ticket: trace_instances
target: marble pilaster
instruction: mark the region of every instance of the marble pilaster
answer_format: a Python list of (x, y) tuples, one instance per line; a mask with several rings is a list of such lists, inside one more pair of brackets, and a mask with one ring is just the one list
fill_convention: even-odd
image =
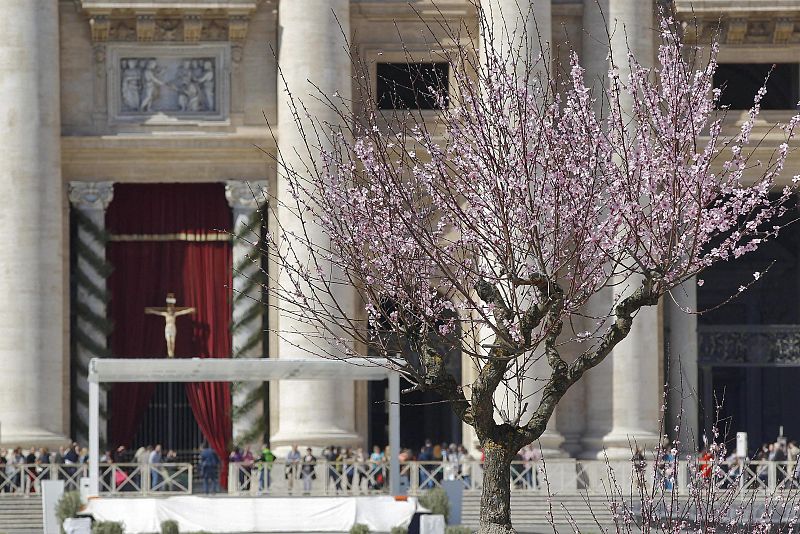
[(4, 205), (0, 211), (0, 222), (5, 238), (0, 245), (0, 367), (6, 379), (0, 389), (0, 445), (59, 445), (66, 438), (68, 421), (66, 327), (64, 253), (65, 212), (60, 156), (60, 63), (58, 1), (3, 0), (0, 4), (0, 74), (3, 95), (0, 99), (0, 152), (5, 155), (0, 162), (0, 197)]
[[(233, 357), (259, 358), (263, 356), (263, 316), (261, 262), (262, 230), (260, 208), (267, 203), (267, 182), (227, 181), (226, 186), (226, 198), (233, 211), (233, 232), (235, 237), (233, 244), (233, 314), (232, 323)], [(236, 416), (233, 422), (233, 439), (237, 444), (248, 438), (255, 439), (259, 429), (264, 429), (263, 395), (259, 395), (259, 387), (263, 393), (264, 384), (260, 382), (237, 382), (233, 388), (233, 405)], [(249, 409), (244, 406), (254, 399)]]
[[(350, 103), (352, 70), (345, 37), (350, 38), (350, 0), (280, 0), (279, 5), (279, 65), (283, 79), (278, 79), (278, 146), (279, 158), (277, 199), (292, 199), (286, 174), (292, 170), (303, 173), (311, 155), (304, 154), (304, 139), (292, 113), (292, 102), (284, 87), (284, 82), (295, 99), (302, 101), (303, 108), (300, 112), (306, 132), (313, 132), (313, 127), (304, 116), (306, 111), (320, 124), (338, 125), (342, 120), (318, 95), (323, 95), (345, 105)], [(280, 414), (277, 431), (271, 438), (272, 447), (282, 448), (294, 443), (316, 447), (332, 444), (352, 445), (362, 441), (355, 431), (354, 386), (353, 381), (294, 381), (279, 385), (277, 413)], [(312, 358), (340, 355), (341, 351), (332, 340), (320, 339), (316, 329), (295, 318), (291, 302), (287, 299), (280, 301), (278, 309), (278, 358)], [(280, 239), (283, 243), (306, 230), (316, 246), (325, 249), (327, 238), (322, 230), (313, 225), (301, 226), (302, 221), (288, 207), (278, 206), (277, 212), (281, 227)], [(355, 311), (354, 292), (350, 287), (342, 286), (335, 296), (344, 314), (352, 317)], [(300, 263), (305, 263), (311, 253), (295, 240), (293, 247)], [(287, 273), (279, 272), (277, 278), (282, 287), (293, 287)], [(321, 148), (331, 148), (324, 135), (320, 137)], [(323, 271), (330, 271), (325, 265), (320, 265)], [(318, 139), (311, 133), (314, 144)]]

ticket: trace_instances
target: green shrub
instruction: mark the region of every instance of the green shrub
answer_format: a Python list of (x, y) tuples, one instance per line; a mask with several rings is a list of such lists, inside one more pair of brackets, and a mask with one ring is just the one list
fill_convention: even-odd
[(166, 520), (161, 522), (161, 534), (179, 534), (179, 526), (177, 521), (173, 520)]
[[(64, 520), (76, 517), (82, 505), (79, 491), (72, 491), (70, 492), (65, 492), (59, 500), (56, 507), (56, 515), (60, 525), (63, 525)], [(62, 527), (60, 527), (62, 533), (64, 532)]]
[(367, 525), (363, 524), (354, 524), (351, 528), (349, 532), (351, 534), (369, 534), (370, 532), (369, 528)]
[(419, 498), (419, 503), (424, 507), (431, 511), (432, 514), (443, 515), (446, 523), (449, 516), (449, 500), (444, 489), (440, 488), (435, 488), (422, 493)]
[(447, 526), (444, 534), (472, 534), (473, 530), (469, 527), (460, 525), (456, 525), (452, 526)]
[(92, 534), (124, 534), (123, 524), (121, 522), (105, 521), (97, 522), (92, 526)]
[(397, 527), (392, 527), (390, 531), (390, 534), (408, 534), (408, 529), (405, 527), (395, 526)]

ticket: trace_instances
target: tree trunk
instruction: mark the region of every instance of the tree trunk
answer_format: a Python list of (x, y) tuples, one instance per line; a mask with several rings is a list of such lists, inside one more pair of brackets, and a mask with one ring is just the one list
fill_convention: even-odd
[(499, 444), (491, 443), (484, 443), (484, 450), (485, 457), (483, 471), (483, 485), (480, 510), (479, 534), (516, 534), (511, 524), (510, 509), (510, 469), (514, 454)]

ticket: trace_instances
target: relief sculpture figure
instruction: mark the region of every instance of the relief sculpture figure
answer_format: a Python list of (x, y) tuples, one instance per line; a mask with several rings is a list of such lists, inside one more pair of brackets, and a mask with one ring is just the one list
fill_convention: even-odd
[(141, 78), (142, 82), (142, 91), (141, 100), (138, 111), (147, 112), (151, 111), (153, 102), (158, 96), (158, 88), (166, 85), (165, 82), (159, 79), (156, 71), (157, 63), (154, 59), (146, 60)]
[(137, 66), (137, 60), (133, 59), (122, 59), (121, 64), (122, 71), (121, 78), (121, 88), (123, 108), (126, 111), (136, 111), (139, 109), (141, 88), (141, 74)]
[(196, 80), (202, 89), (205, 103), (205, 109), (211, 111), (215, 110), (215, 97), (214, 93), (215, 89), (214, 72), (213, 66), (211, 61), (204, 61), (200, 76)]
[(178, 106), (180, 111), (198, 111), (200, 108), (200, 90), (197, 83), (194, 79), (190, 60), (184, 60), (178, 72), (178, 76), (176, 82), (178, 93)]

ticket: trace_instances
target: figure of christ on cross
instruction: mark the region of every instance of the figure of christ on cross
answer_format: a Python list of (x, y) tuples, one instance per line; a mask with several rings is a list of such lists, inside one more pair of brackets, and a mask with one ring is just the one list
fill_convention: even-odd
[(167, 344), (168, 357), (173, 358), (175, 354), (175, 343), (177, 331), (176, 324), (176, 317), (189, 314), (196, 312), (194, 307), (175, 307), (176, 301), (174, 293), (168, 293), (166, 299), (166, 307), (145, 307), (145, 313), (162, 316), (165, 318), (165, 327), (164, 332)]

